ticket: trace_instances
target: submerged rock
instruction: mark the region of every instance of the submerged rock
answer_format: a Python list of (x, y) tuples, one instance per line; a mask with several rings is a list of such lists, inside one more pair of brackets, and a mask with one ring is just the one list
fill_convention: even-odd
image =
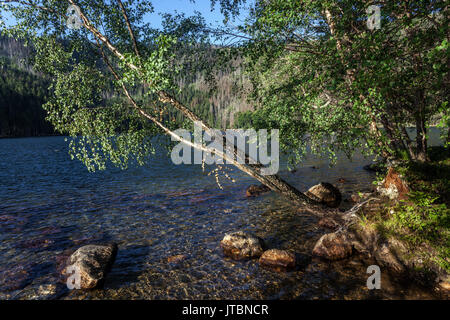
[(264, 193), (271, 191), (267, 186), (263, 185), (251, 185), (246, 191), (246, 196), (249, 197), (258, 196)]
[(11, 291), (23, 289), (33, 281), (32, 274), (32, 267), (29, 265), (19, 265), (0, 271), (0, 291)]
[(187, 258), (187, 256), (183, 254), (178, 254), (180, 255), (176, 255), (168, 257), (167, 260), (168, 263), (177, 264), (183, 261)]
[(290, 252), (283, 250), (276, 249), (272, 249), (264, 252), (260, 258), (259, 262), (262, 266), (277, 270), (278, 271), (284, 271), (295, 268), (296, 263), (296, 258), (294, 254)]
[(313, 250), (313, 255), (314, 255), (330, 260), (336, 260), (343, 259), (349, 257), (352, 253), (353, 245), (352, 247), (351, 240), (345, 234), (341, 233), (331, 233), (323, 236), (319, 239), (315, 246)]
[(252, 234), (241, 231), (226, 234), (220, 244), (223, 249), (225, 255), (234, 259), (238, 260), (245, 259), (256, 258), (262, 255), (264, 243), (262, 239)]
[(335, 208), (339, 206), (342, 200), (342, 196), (339, 190), (331, 184), (323, 182), (319, 184), (310, 188), (306, 193), (307, 196), (315, 200), (325, 204), (330, 207)]
[(24, 226), (27, 221), (27, 219), (20, 217), (8, 215), (0, 215), (0, 233), (1, 233), (12, 230), (13, 231), (21, 232), (21, 228)]
[(43, 284), (45, 285), (41, 285), (33, 287), (28, 288), (24, 290), (19, 295), (28, 300), (47, 300), (56, 299), (58, 295), (57, 291), (58, 287), (56, 284)]
[(5, 222), (16, 221), (16, 217), (9, 215), (0, 215), (0, 222)]
[(49, 239), (42, 238), (40, 239), (31, 239), (25, 240), (19, 243), (19, 245), (21, 248), (28, 249), (42, 249), (46, 248), (50, 246), (54, 243), (54, 241)]
[(81, 247), (70, 256), (67, 261), (66, 267), (62, 272), (67, 275), (68, 271), (67, 269), (72, 266), (80, 272), (81, 283), (80, 284), (80, 289), (92, 289), (101, 286), (114, 261), (117, 251), (117, 244), (114, 243), (106, 245), (89, 245)]

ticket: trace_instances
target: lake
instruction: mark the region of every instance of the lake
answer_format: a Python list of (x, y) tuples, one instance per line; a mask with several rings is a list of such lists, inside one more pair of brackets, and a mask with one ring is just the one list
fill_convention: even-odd
[[(67, 143), (63, 137), (0, 139), (0, 299), (263, 299), (302, 299), (433, 298), (432, 294), (411, 284), (402, 282), (386, 272), (382, 273), (382, 290), (369, 291), (366, 286), (366, 270), (371, 262), (359, 257), (332, 263), (311, 257), (311, 250), (318, 238), (327, 231), (318, 227), (316, 218), (299, 210), (277, 194), (271, 193), (255, 198), (246, 198), (245, 189), (256, 182), (238, 171), (233, 173), (237, 183), (222, 180), (223, 190), (218, 187), (213, 176), (209, 176), (197, 165), (173, 165), (165, 154), (150, 159), (147, 165), (122, 171), (115, 169), (91, 173), (79, 162), (70, 160)], [(352, 161), (342, 158), (335, 167), (329, 169), (327, 161), (309, 157), (293, 174), (282, 165), (281, 176), (303, 191), (322, 181), (335, 184), (347, 200), (354, 191), (371, 191), (374, 174), (362, 169), (372, 161), (358, 154)], [(103, 289), (87, 292), (69, 291), (59, 276), (61, 266), (68, 254), (83, 245), (115, 241), (119, 247), (118, 255)], [(279, 273), (260, 268), (256, 260), (236, 262), (224, 257), (218, 244), (225, 233), (237, 230), (250, 231), (265, 239), (270, 248), (288, 249), (297, 253), (302, 262), (298, 269), (291, 272)], [(169, 264), (166, 258), (183, 253), (187, 258), (179, 264)], [(50, 294), (44, 289), (53, 286)]]

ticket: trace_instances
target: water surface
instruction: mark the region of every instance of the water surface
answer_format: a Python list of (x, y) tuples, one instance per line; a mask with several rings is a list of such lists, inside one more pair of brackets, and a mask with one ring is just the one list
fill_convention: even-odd
[[(366, 288), (366, 269), (371, 262), (358, 257), (339, 262), (329, 263), (310, 256), (313, 245), (326, 230), (317, 227), (317, 219), (301, 211), (276, 194), (271, 193), (257, 198), (245, 198), (245, 189), (256, 181), (235, 171), (236, 184), (222, 180), (223, 190), (218, 187), (213, 177), (202, 171), (201, 166), (174, 166), (166, 155), (150, 159), (147, 165), (126, 170), (111, 169), (101, 172), (89, 173), (80, 162), (69, 160), (67, 143), (60, 137), (45, 138), (0, 139), (0, 299), (82, 299), (352, 299), (375, 298), (433, 298), (432, 294), (424, 289), (400, 282), (385, 272), (382, 277), (383, 289), (375, 292)], [(114, 241), (120, 246), (117, 259), (103, 289), (88, 292), (68, 291), (58, 275), (66, 256), (82, 245)], [(341, 158), (336, 167), (329, 168), (326, 161), (310, 158), (294, 174), (284, 170), (280, 174), (303, 192), (320, 181), (327, 181), (339, 187), (347, 200), (353, 191), (371, 191), (374, 174), (362, 169), (370, 160), (357, 155), (353, 162)], [(257, 261), (236, 262), (224, 257), (218, 245), (225, 233), (238, 230), (250, 231), (265, 239), (269, 247), (295, 251), (301, 262), (297, 270), (285, 273), (279, 273), (260, 268)], [(183, 253), (187, 258), (179, 264), (168, 264), (167, 257)], [(55, 284), (57, 288), (49, 293), (42, 289)]]

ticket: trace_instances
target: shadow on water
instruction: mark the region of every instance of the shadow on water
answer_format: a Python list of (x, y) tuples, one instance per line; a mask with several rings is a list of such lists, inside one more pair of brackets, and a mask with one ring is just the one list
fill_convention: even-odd
[(134, 283), (138, 281), (139, 277), (148, 266), (148, 257), (151, 247), (145, 244), (138, 244), (134, 245), (130, 245), (120, 248), (119, 249), (115, 262), (106, 282), (105, 287), (113, 289), (119, 288), (124, 286), (124, 284)]

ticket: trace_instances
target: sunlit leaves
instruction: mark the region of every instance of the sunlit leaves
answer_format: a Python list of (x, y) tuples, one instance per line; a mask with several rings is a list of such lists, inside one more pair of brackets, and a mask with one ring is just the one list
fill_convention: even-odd
[[(265, 126), (280, 126), (282, 145), (288, 152), (290, 148), (305, 150), (305, 136), (316, 153), (326, 152), (333, 158), (337, 151), (343, 151), (350, 155), (357, 146), (375, 154), (397, 156), (409, 140), (402, 130), (421, 119), (428, 125), (432, 117), (438, 114), (446, 119), (442, 106), (448, 107), (448, 82), (448, 45), (445, 39), (449, 36), (448, 8), (441, 2), (428, 1), (412, 2), (385, 1), (381, 6), (382, 28), (378, 30), (369, 30), (366, 25), (367, 17), (366, 11), (367, 1), (333, 1), (275, 0), (271, 1), (256, 1), (250, 16), (240, 30), (246, 30), (251, 38), (246, 44), (246, 66), (253, 84), (253, 100), (260, 106), (251, 117), (247, 114), (243, 115), (248, 123)], [(239, 3), (226, 1), (225, 10), (236, 11)], [(302, 152), (297, 152), (296, 159), (300, 158)]]
[[(125, 9), (126, 18), (117, 1), (75, 1), (92, 26), (104, 33), (111, 45), (121, 52), (125, 58), (121, 59), (110, 52), (102, 40), (98, 41), (86, 27), (74, 31), (67, 28), (65, 16), (69, 3), (64, 1), (43, 0), (34, 2), (39, 8), (23, 4), (11, 6), (7, 9), (16, 19), (17, 25), (9, 27), (9, 33), (29, 40), (33, 45), (33, 57), (35, 69), (49, 79), (51, 96), (44, 107), (47, 112), (47, 118), (58, 132), (70, 136), (70, 153), (73, 159), (81, 160), (89, 170), (105, 169), (109, 163), (124, 169), (131, 163), (143, 164), (153, 149), (152, 136), (159, 133), (158, 129), (141, 116), (124, 96), (122, 86), (125, 85), (132, 94), (139, 88), (145, 88), (145, 93), (149, 95), (159, 90), (172, 88), (171, 81), (174, 72), (173, 51), (174, 38), (157, 32), (143, 19), (146, 14), (153, 12), (153, 7), (150, 1), (122, 1)], [(140, 101), (149, 114), (154, 114), (158, 111), (153, 109), (154, 103), (140, 96), (135, 99)], [(127, 19), (137, 43), (137, 49), (130, 35)], [(109, 71), (108, 62), (115, 71), (115, 75)], [(131, 63), (140, 69), (130, 68)], [(102, 59), (106, 56), (107, 63)]]

